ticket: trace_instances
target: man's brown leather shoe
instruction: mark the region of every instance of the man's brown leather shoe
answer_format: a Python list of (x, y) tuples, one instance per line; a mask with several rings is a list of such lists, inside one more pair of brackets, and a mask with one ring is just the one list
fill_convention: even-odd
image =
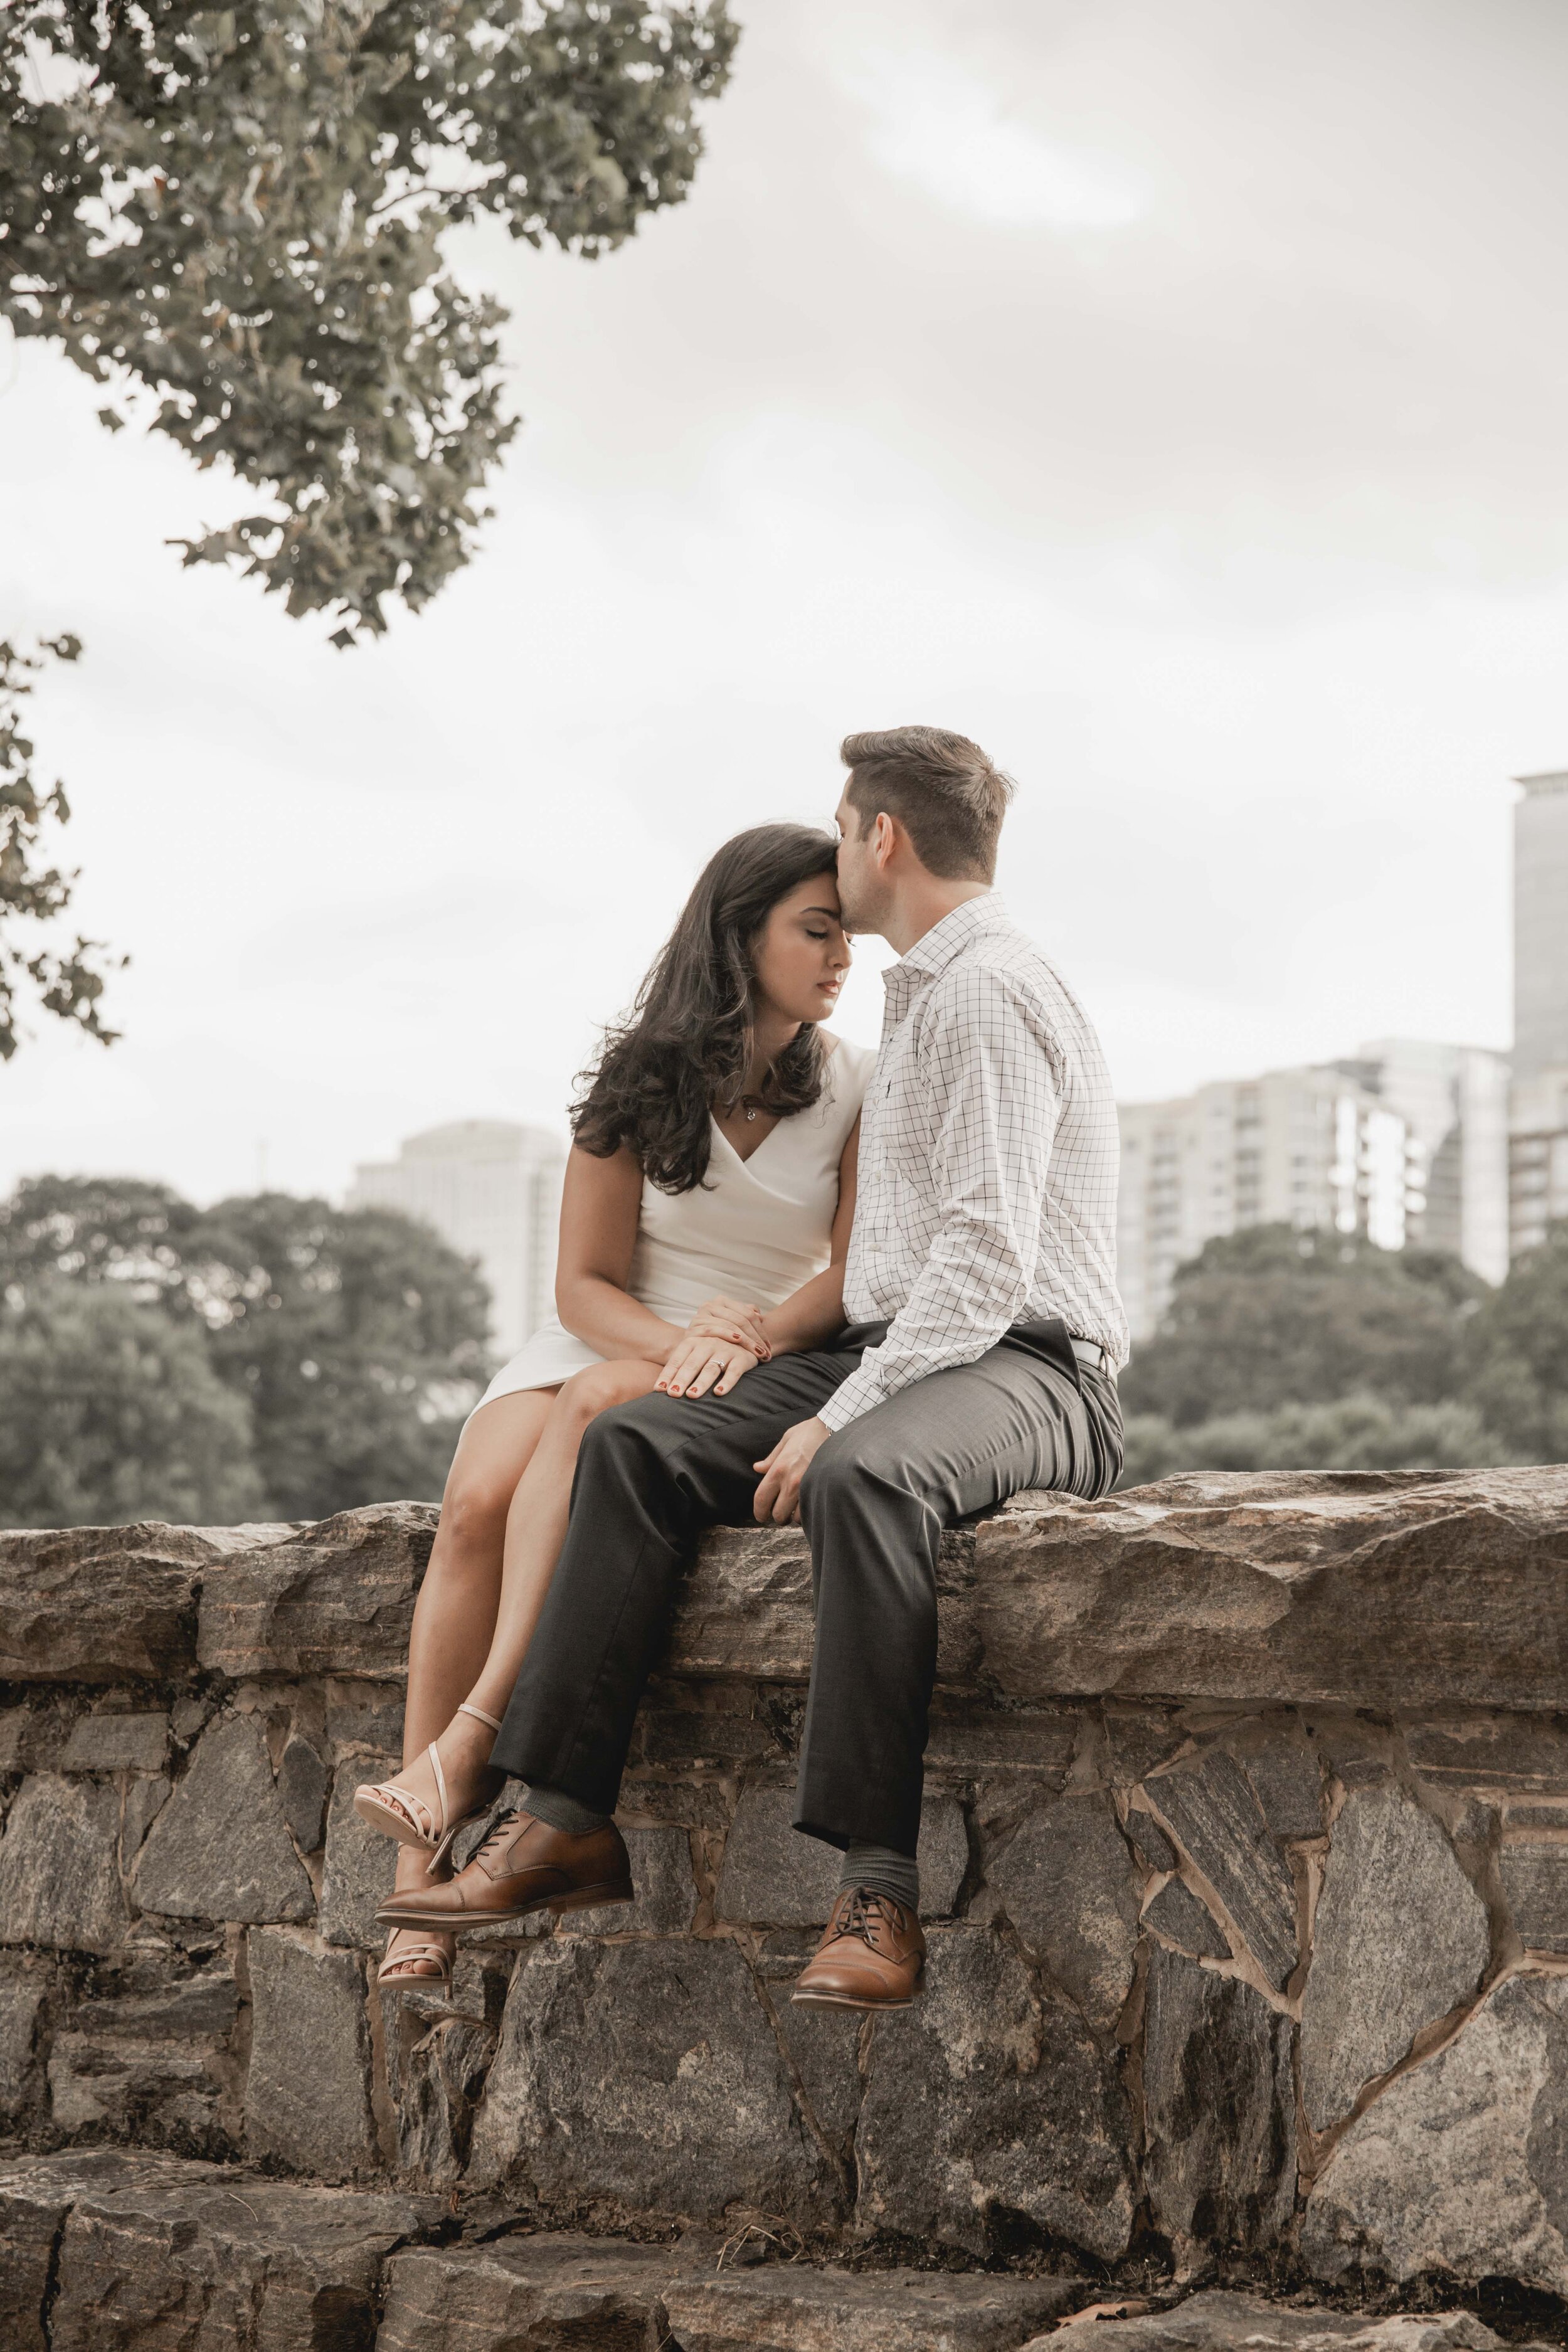
[(926, 1948), (919, 1919), (892, 1899), (862, 1887), (840, 1894), (819, 1948), (797, 1981), (792, 1998), (798, 2003), (866, 2010), (902, 2009), (910, 2006), (921, 1990)]
[(635, 1899), (626, 1848), (615, 1824), (580, 1835), (564, 1833), (521, 1810), (501, 1816), (467, 1866), (445, 1884), (395, 1893), (375, 1914), (382, 1925), (431, 1927), (456, 1933), (493, 1922), (514, 1920), (545, 1906), (557, 1913)]

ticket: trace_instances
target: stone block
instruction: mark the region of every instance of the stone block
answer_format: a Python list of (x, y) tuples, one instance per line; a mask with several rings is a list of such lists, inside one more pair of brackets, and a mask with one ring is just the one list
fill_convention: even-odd
[(1302, 2257), (1311, 2275), (1331, 2283), (1362, 2272), (1400, 2283), (1430, 2273), (1468, 2284), (1500, 2276), (1561, 2297), (1568, 2291), (1568, 1980), (1519, 1976), (1493, 1991), (1451, 2042), (1394, 2081), (1347, 2128), (1311, 2190), (1300, 2225)]
[(468, 2018), (429, 2016), (400, 1993), (380, 1994), (388, 2091), (394, 2111), (399, 2175), (433, 2189), (456, 2189), (467, 2163), (474, 2114), (495, 2052), (497, 2036), (486, 2024)]
[(809, 1548), (800, 1528), (715, 1529), (704, 1539), (696, 1560), (679, 1589), (666, 1654), (672, 1670), (684, 1676), (805, 1684), (809, 1677), (814, 1635)]
[(197, 1599), (205, 1573), (220, 1570), (225, 1554), (219, 1542), (202, 1530), (145, 1524), (114, 1528), (0, 1533), (0, 1680), (104, 1685), (136, 1677), (165, 1682), (191, 1673), (195, 1665)]
[(395, 2254), (388, 2265), (385, 2311), (375, 2343), (377, 2352), (533, 2352), (533, 2347), (582, 2347), (584, 2352), (647, 2352), (668, 2340), (663, 2296), (680, 2259), (678, 2249), (563, 2232), (505, 2238), (479, 2247), (424, 2249)]
[(10, 1810), (0, 1848), (0, 1941), (108, 1954), (122, 1941), (131, 1921), (118, 1869), (120, 1798), (113, 1787), (40, 1773), (24, 1782)]
[(628, 1829), (624, 1832), (637, 1898), (631, 1905), (605, 1906), (563, 1916), (560, 1926), (564, 1932), (596, 1936), (634, 1932), (680, 1933), (690, 1927), (697, 1906), (697, 1889), (692, 1869), (689, 1834), (676, 1826), (648, 1829)]
[(859, 2273), (806, 2264), (771, 2263), (752, 2269), (671, 2280), (663, 2297), (670, 2327), (683, 2352), (1012, 2352), (1028, 2336), (1091, 2296), (1087, 2282), (1065, 2276), (1026, 2278), (901, 2270)]
[(1296, 2126), (1290, 2025), (1250, 1985), (1202, 1969), (1193, 1960), (1158, 1948), (1151, 1956), (1146, 1994), (1143, 2074), (1146, 2133), (1144, 2173), (1156, 2226), (1184, 2254), (1198, 2244), (1259, 2252), (1274, 2249), (1293, 2215), (1296, 2186)]
[(165, 1761), (169, 1737), (169, 1715), (161, 1711), (150, 1713), (91, 1713), (79, 1718), (71, 1728), (61, 1759), (61, 1769), (68, 1772), (160, 1772)]
[[(843, 1861), (837, 1851), (793, 1829), (795, 1793), (793, 1787), (751, 1787), (742, 1793), (726, 1843), (715, 1907), (721, 1918), (777, 1927), (820, 1927), (826, 1923), (837, 1888)], [(921, 1909), (926, 1917), (942, 1916), (952, 1909), (968, 1865), (968, 1849), (961, 1809), (951, 1796), (929, 1790), (923, 1801), (917, 1857), (921, 1874)]]
[(375, 1924), (374, 1911), (393, 1892), (398, 1852), (396, 1842), (363, 1822), (353, 1808), (353, 1790), (360, 1782), (387, 1778), (399, 1768), (390, 1757), (346, 1759), (335, 1775), (326, 1826), (321, 1895), (321, 1933), (329, 1943), (380, 1951), (387, 1932)]
[(1243, 1758), (1247, 1776), (1260, 1801), (1268, 1828), (1275, 1837), (1286, 1842), (1316, 1839), (1323, 1833), (1323, 1788), (1321, 1769), (1315, 1752), (1303, 1744), (1289, 1739), (1271, 1739)]
[(1144, 1806), (1141, 1791), (1134, 1791), (1138, 1802), (1129, 1808), (1126, 1825), (1127, 1833), (1141, 1861), (1150, 1872), (1174, 1872), (1179, 1865), (1179, 1856), (1173, 1845)]
[(51, 1982), (49, 1966), (34, 1956), (9, 1953), (0, 1956), (0, 2124), (16, 2121), (31, 2104), (37, 2080), (37, 2046), (38, 2026), (47, 2001)]
[(862, 2089), (859, 2068), (859, 2049), (864, 2021), (858, 2013), (795, 2005), (789, 2000), (788, 1984), (799, 1971), (795, 1966), (775, 1993), (775, 2007), (790, 2056), (799, 2073), (807, 2109), (826, 2137), (841, 2155), (858, 2116)]
[(856, 2137), (859, 2226), (985, 2254), (991, 2231), (1022, 2219), (1103, 2262), (1114, 2263), (1126, 2252), (1131, 2230), (1131, 2125), (1118, 2084), (1084, 2023), (1065, 2004), (1040, 2008), (1023, 1959), (989, 1929), (953, 1927), (930, 1936), (924, 1995), (914, 2011), (878, 2020)]
[[(341, 1763), (345, 1750), (354, 1750), (377, 1762), (388, 1757), (401, 1759), (405, 1702), (402, 1689), (345, 1680), (328, 1682), (326, 1699), (326, 1722), (329, 1745)], [(356, 1780), (367, 1777), (356, 1763), (350, 1776)]]
[(810, 2219), (820, 2162), (796, 2117), (780, 2051), (744, 1958), (728, 1941), (691, 1940), (614, 1943), (552, 1938), (521, 1957), (507, 2000), (500, 2043), (474, 2130), (469, 2179), (479, 2187), (528, 2184), (548, 2211), (571, 2212), (589, 2206), (701, 2221), (719, 2220), (731, 2202)]
[(1131, 1985), (1141, 1886), (1107, 1791), (1064, 1793), (1026, 1818), (1000, 1856), (989, 1867), (988, 1877), (1021, 1937), (1096, 2029), (1108, 2032), (1117, 2021)]
[(1406, 1726), (1405, 1743), (1412, 1763), (1424, 1777), (1446, 1783), (1521, 1792), (1568, 1790), (1568, 1726), (1548, 1717), (1503, 1714), (1431, 1719)]
[[(229, 1967), (221, 1962), (184, 1974), (165, 1973), (152, 1961), (132, 1969), (133, 1990), (79, 2000), (72, 2011), (72, 2024), (88, 2032), (174, 2042), (198, 2039), (223, 2041), (233, 2032), (240, 2011), (238, 1990)], [(144, 1981), (157, 1972), (163, 1981)]]
[(1217, 2290), (1189, 2296), (1170, 2309), (1121, 2318), (1082, 2316), (1025, 2349), (1028, 2351), (1080, 2352), (1503, 2352), (1501, 2339), (1469, 2312), (1376, 2317), (1365, 2311), (1289, 2307), (1238, 2293)]
[(277, 1784), (285, 1821), (300, 1849), (307, 1855), (315, 1853), (322, 1843), (329, 1775), (325, 1762), (313, 1746), (297, 1734), (290, 1734), (278, 1769)]
[(70, 2031), (56, 2034), (48, 2060), (49, 2115), (55, 2128), (68, 2139), (85, 2133), (190, 2155), (215, 2156), (229, 2152), (220, 2116), (221, 2084), (206, 2053), (198, 2046)]
[(166, 1776), (160, 1774), (150, 1778), (139, 1776), (127, 1786), (122, 1802), (119, 1852), (121, 1871), (125, 1877), (131, 1874), (149, 1829), (171, 1794), (173, 1783)]
[(260, 1724), (253, 1715), (218, 1717), (200, 1737), (181, 1781), (153, 1823), (138, 1858), (133, 1885), (140, 1908), (159, 1915), (254, 1924), (306, 1920), (314, 1913), (314, 1894), (290, 1840)]
[[(47, 2225), (58, 2250), (47, 2344), (51, 2352), (367, 2352), (374, 2342), (384, 2269), (393, 2250), (435, 2230), (439, 2217), (433, 2200), (293, 2186), (228, 2167), (104, 2150), (0, 2168), (0, 2234), (15, 2224), (35, 2242)], [(0, 2333), (7, 2352), (44, 2340)]]
[(1191, 1474), (1089, 1503), (1065, 1496), (1024, 1496), (974, 1529), (972, 1613), (983, 1667), (1005, 1696), (1027, 1700), (1101, 1695), (1397, 1709), (1476, 1706), (1551, 1710), (1562, 1706), (1562, 1663), (1568, 1644), (1568, 1467), (1447, 1472)]
[(1557, 1954), (1568, 1953), (1568, 1842), (1508, 1839), (1501, 1845), (1500, 1863), (1503, 1890), (1517, 1931), (1527, 1948)]
[(1262, 1805), (1243, 1766), (1224, 1749), (1213, 1748), (1148, 1782), (1145, 1794), (1163, 1824), (1216, 1895), (1245, 1944), (1271, 1984), (1282, 1990), (1294, 1969), (1298, 1958), (1295, 1890), (1291, 1874), (1269, 1830)]
[(1194, 1957), (1225, 1959), (1230, 1958), (1228, 1941), (1203, 1902), (1177, 1878), (1171, 1878), (1149, 1904), (1142, 1914), (1143, 1923), (1160, 1936)]
[(1060, 1785), (1071, 1764), (1082, 1718), (1069, 1710), (1038, 1706), (1010, 1706), (938, 1695), (931, 1710), (926, 1759), (927, 1769), (958, 1775), (997, 1770), (1037, 1777), (1049, 1785)]
[(378, 2161), (371, 2100), (372, 2054), (364, 1977), (358, 1959), (347, 1953), (319, 1948), (285, 1930), (263, 1929), (249, 1935), (248, 1959), (253, 2007), (250, 2063), (245, 2095), (245, 2134), (250, 2155), (275, 2158), (289, 2168), (322, 2178), (342, 2179)]
[(1301, 2010), (1301, 2083), (1305, 2112), (1314, 2129), (1323, 2130), (1347, 2115), (1364, 2085), (1405, 2056), (1415, 2033), (1474, 1994), (1489, 1954), (1489, 1933), (1485, 1906), (1465, 1877), (1440, 1827), (1400, 1790), (1390, 1785), (1349, 1796), (1335, 1823), (1314, 1926), (1313, 1955)]
[(402, 1681), (414, 1601), (427, 1560), (439, 1513), (431, 1505), (395, 1503), (341, 1513), (286, 1539), (245, 1554), (203, 1591), (196, 1651), (203, 1670), (233, 1678), (332, 1675)]

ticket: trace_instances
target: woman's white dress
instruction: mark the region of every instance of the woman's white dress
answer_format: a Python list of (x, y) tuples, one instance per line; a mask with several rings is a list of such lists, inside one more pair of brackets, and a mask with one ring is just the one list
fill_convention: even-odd
[[(835, 1037), (817, 1103), (778, 1122), (744, 1160), (715, 1123), (709, 1167), (703, 1185), (674, 1196), (645, 1181), (628, 1289), (641, 1304), (681, 1328), (702, 1303), (718, 1294), (768, 1307), (776, 1306), (829, 1264), (831, 1229), (837, 1207), (839, 1162), (875, 1065), (875, 1054)], [(512, 1392), (555, 1385), (604, 1359), (551, 1318), (494, 1377), (480, 1404)]]

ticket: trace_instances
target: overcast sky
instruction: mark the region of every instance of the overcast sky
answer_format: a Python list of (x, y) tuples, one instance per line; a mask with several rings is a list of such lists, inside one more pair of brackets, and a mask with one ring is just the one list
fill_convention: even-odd
[[(692, 199), (595, 265), (478, 236), (455, 257), (509, 304), (515, 404), (524, 415), (479, 562), (380, 646), (340, 655), (247, 583), (180, 570), (163, 541), (218, 519), (225, 501), (173, 448), (97, 426), (95, 389), (45, 347), (0, 345), (0, 632), (76, 627), (87, 657), (38, 700), (34, 732), (72, 793), (81, 918), (134, 957), (111, 997), (120, 1045), (42, 1033), (0, 1075), (0, 1181), (47, 1169), (143, 1171), (206, 1199), (258, 1181), (341, 1193), (354, 1166), (437, 1120), (479, 1114), (557, 1123), (597, 1024), (624, 1003), (707, 851), (745, 823), (830, 816), (845, 730), (921, 719), (969, 731), (1019, 778), (1001, 884), (1098, 1018), (1124, 1098), (1349, 1050), (1384, 1033), (1507, 1044), (1510, 774), (1568, 763), (1567, 9), (1554, 0), (741, 0), (745, 34)], [(866, 942), (841, 1024), (874, 1042), (885, 951)]]

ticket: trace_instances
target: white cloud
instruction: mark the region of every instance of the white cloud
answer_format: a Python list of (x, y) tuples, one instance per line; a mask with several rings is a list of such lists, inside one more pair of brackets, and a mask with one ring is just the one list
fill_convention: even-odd
[(1007, 114), (999, 93), (938, 54), (869, 50), (844, 78), (846, 87), (873, 117), (868, 143), (873, 158), (892, 175), (916, 184), (952, 210), (996, 226), (1099, 231), (1128, 226), (1146, 212), (1149, 194), (1141, 176), (1116, 159), (1061, 144)]

